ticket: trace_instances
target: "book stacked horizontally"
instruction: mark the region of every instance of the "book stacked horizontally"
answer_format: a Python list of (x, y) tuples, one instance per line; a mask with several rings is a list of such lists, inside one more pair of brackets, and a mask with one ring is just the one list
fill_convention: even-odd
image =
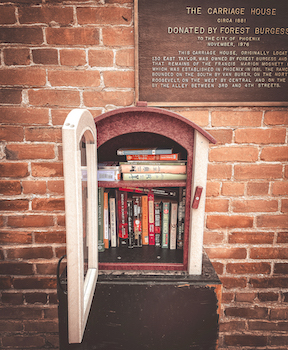
[(184, 161), (178, 160), (180, 154), (174, 153), (172, 149), (148, 148), (142, 149), (122, 148), (117, 150), (117, 155), (126, 156), (126, 162), (121, 162), (119, 163), (123, 180), (186, 180), (186, 162)]

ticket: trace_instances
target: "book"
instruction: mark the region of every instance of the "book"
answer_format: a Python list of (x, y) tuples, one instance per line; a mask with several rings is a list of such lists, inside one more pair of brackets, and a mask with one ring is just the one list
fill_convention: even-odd
[(180, 188), (179, 195), (178, 217), (177, 237), (177, 249), (183, 249), (184, 228), (185, 214), (186, 193), (186, 188), (182, 187), (184, 188)]
[(161, 202), (156, 201), (154, 202), (155, 214), (155, 246), (160, 247), (161, 247), (161, 210), (162, 212)]
[(128, 246), (128, 227), (127, 206), (127, 192), (117, 191), (117, 202), (118, 208), (117, 206), (118, 218), (118, 235), (119, 245), (120, 247), (127, 246)]
[(178, 188), (155, 188), (147, 189), (149, 188), (131, 187), (119, 187), (119, 190), (133, 193), (143, 194), (147, 194), (151, 191), (155, 196), (160, 197), (166, 197), (177, 198), (178, 196)]
[(101, 252), (105, 251), (104, 242), (104, 218), (104, 188), (102, 187), (98, 187), (98, 251)]
[(152, 155), (142, 155), (144, 154), (138, 155), (126, 155), (126, 160), (129, 161), (137, 161), (141, 160), (152, 161), (158, 160), (156, 161), (169, 161), (178, 160), (179, 158), (179, 154), (177, 153), (174, 153), (170, 154)]
[(168, 154), (172, 154), (172, 149), (170, 148), (160, 148), (157, 147), (153, 148), (121, 148), (117, 150), (117, 155), (153, 155)]
[(148, 237), (148, 195), (143, 195), (141, 198), (142, 216), (141, 214), (142, 228), (142, 245), (148, 245), (149, 242)]
[(187, 176), (186, 174), (180, 174), (162, 173), (123, 173), (122, 176), (124, 181), (132, 181), (136, 180), (140, 181), (147, 180), (158, 180), (156, 181), (165, 180), (186, 180)]
[(109, 235), (109, 215), (108, 198), (108, 192), (106, 191), (104, 191), (104, 201), (103, 199), (104, 205), (104, 245), (105, 249), (109, 249), (110, 244)]
[(133, 219), (134, 239), (134, 247), (141, 247), (142, 245), (142, 235), (141, 216), (141, 196), (133, 196)]
[(177, 228), (178, 207), (178, 203), (176, 202), (172, 202), (171, 204), (171, 208), (170, 227), (170, 234), (169, 238), (170, 242), (170, 249), (172, 250), (176, 249)]
[(169, 164), (165, 165), (161, 164), (126, 164), (121, 163), (120, 168), (122, 173), (161, 173), (182, 174), (186, 174), (186, 164)]
[(170, 215), (170, 202), (163, 202), (162, 205), (162, 242), (161, 247), (164, 248), (168, 248), (169, 246), (169, 233)]
[(116, 201), (115, 196), (111, 196), (109, 199), (109, 207), (110, 221), (110, 225), (111, 243), (111, 247), (117, 247), (117, 242), (116, 223)]
[(153, 192), (149, 192), (148, 197), (148, 239), (149, 245), (155, 245), (155, 219), (154, 221), (155, 216), (154, 201), (154, 196)]
[(133, 248), (134, 244), (134, 238), (133, 221), (133, 202), (131, 198), (128, 198), (127, 203), (127, 212), (128, 230), (128, 248)]
[(97, 177), (98, 181), (119, 181), (121, 178), (120, 166), (119, 169), (98, 169), (97, 173)]

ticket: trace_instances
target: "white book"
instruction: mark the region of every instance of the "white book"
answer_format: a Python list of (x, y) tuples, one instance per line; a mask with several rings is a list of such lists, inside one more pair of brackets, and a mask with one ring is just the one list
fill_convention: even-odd
[(171, 210), (170, 229), (170, 249), (176, 249), (176, 245), (177, 229), (177, 225), (178, 207), (178, 203), (172, 203), (171, 206)]
[(109, 205), (110, 219), (110, 223), (111, 241), (111, 247), (117, 247), (117, 239), (116, 220), (116, 202), (115, 197), (111, 197), (113, 198), (109, 198)]

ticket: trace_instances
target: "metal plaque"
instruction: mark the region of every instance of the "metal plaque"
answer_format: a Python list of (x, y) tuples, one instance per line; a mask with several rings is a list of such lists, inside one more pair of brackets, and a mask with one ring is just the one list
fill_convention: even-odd
[(225, 106), (247, 105), (280, 106), (288, 105), (288, 1), (283, 0), (174, 0), (135, 0), (136, 38), (137, 51), (136, 58), (137, 69), (136, 76), (137, 101), (147, 101), (148, 105), (167, 106), (183, 106), (198, 105)]

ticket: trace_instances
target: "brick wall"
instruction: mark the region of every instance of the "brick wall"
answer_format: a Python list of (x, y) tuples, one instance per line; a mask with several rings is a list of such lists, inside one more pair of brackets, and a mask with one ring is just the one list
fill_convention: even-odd
[[(95, 117), (107, 110), (134, 104), (134, 47), (133, 0), (66, 1), (56, 0), (27, 0), (9, 1), (1, 0), (0, 5), (0, 182), (0, 241), (1, 245), (0, 296), (0, 349), (58, 348), (57, 301), (55, 272), (58, 259), (65, 251), (65, 229), (61, 129), (68, 111), (75, 107), (88, 108)], [(224, 285), (220, 325), (219, 349), (231, 348), (235, 349), (287, 349), (288, 255), (288, 197), (288, 158), (287, 134), (288, 108), (260, 108), (173, 108), (178, 112), (208, 130), (219, 142), (210, 148), (206, 210), (205, 247)]]

